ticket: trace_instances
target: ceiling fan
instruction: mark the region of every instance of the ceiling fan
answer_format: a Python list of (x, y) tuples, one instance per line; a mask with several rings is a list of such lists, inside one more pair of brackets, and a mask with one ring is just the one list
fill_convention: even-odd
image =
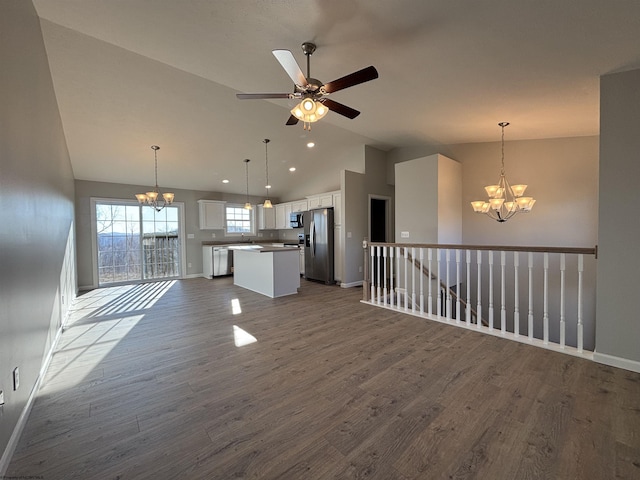
[(275, 99), (279, 98), (294, 99), (299, 99), (300, 103), (291, 110), (291, 115), (285, 125), (296, 125), (301, 119), (304, 123), (304, 128), (310, 127), (310, 123), (319, 120), (330, 110), (351, 119), (355, 118), (361, 113), (350, 107), (327, 98), (328, 95), (352, 86), (367, 82), (378, 78), (378, 73), (374, 66), (370, 66), (325, 84), (310, 76), (310, 57), (316, 49), (316, 45), (311, 42), (306, 42), (301, 45), (303, 52), (307, 58), (307, 75), (305, 76), (296, 61), (292, 53), (288, 50), (273, 50), (273, 54), (294, 83), (294, 93), (242, 93), (236, 94), (238, 99)]

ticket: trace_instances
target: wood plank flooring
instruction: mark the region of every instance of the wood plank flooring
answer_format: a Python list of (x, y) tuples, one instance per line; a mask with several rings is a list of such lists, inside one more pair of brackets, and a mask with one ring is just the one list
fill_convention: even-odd
[[(37, 476), (44, 479), (399, 479), (640, 479), (640, 375), (525, 345), (361, 304), (361, 291), (303, 281), (299, 294), (274, 300), (235, 286), (230, 278), (173, 281), (98, 290), (79, 296), (7, 473), (9, 477)], [(258, 341), (238, 348), (234, 345), (234, 324)], [(235, 298), (242, 313), (232, 312)]]

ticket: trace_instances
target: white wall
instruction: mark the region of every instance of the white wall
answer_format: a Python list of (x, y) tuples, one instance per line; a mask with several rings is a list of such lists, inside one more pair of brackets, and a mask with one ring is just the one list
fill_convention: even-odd
[(600, 194), (598, 235), (599, 252), (597, 286), (597, 313), (596, 350), (600, 361), (620, 366), (629, 366), (621, 358), (634, 362), (636, 371), (640, 371), (640, 321), (638, 317), (638, 273), (640, 269), (640, 214), (638, 210), (640, 203), (640, 190), (638, 186), (640, 175), (640, 70), (606, 75), (601, 78), (600, 113)]

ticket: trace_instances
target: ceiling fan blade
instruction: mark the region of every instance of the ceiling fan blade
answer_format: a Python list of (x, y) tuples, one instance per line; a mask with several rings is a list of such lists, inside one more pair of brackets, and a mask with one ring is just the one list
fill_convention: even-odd
[(356, 85), (378, 78), (378, 73), (374, 66), (370, 66), (363, 69), (328, 83), (323, 86), (326, 93), (331, 93)]
[(352, 119), (356, 118), (360, 113), (360, 112), (354, 109), (343, 104), (339, 103), (327, 98), (322, 100), (323, 104), (330, 110), (346, 117)]
[(287, 93), (239, 93), (235, 95), (239, 99), (263, 99), (284, 98), (290, 98), (291, 94)]
[(284, 69), (296, 85), (303, 86), (303, 87), (307, 85), (307, 80), (292, 54), (289, 50), (273, 50), (273, 54)]
[(288, 120), (287, 119), (286, 125), (296, 125), (298, 122), (299, 121), (298, 118), (293, 115), (291, 115)]

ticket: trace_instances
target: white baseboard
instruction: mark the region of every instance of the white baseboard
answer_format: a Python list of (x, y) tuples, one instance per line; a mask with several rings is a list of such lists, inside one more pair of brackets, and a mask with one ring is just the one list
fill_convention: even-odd
[(357, 287), (361, 287), (363, 285), (363, 281), (361, 280), (359, 281), (347, 283), (343, 282), (340, 283), (340, 287), (345, 288)]
[(5, 478), (6, 471), (17, 446), (27, 421), (36, 396), (39, 390), (40, 385), (47, 371), (58, 342), (63, 330), (59, 327), (55, 338), (48, 352), (42, 365), (37, 379), (32, 389), (28, 399), (19, 417), (5, 450), (0, 459), (0, 478)]
[(594, 352), (593, 356), (593, 360), (600, 363), (619, 368), (635, 372), (640, 373), (640, 362), (611, 355)]

